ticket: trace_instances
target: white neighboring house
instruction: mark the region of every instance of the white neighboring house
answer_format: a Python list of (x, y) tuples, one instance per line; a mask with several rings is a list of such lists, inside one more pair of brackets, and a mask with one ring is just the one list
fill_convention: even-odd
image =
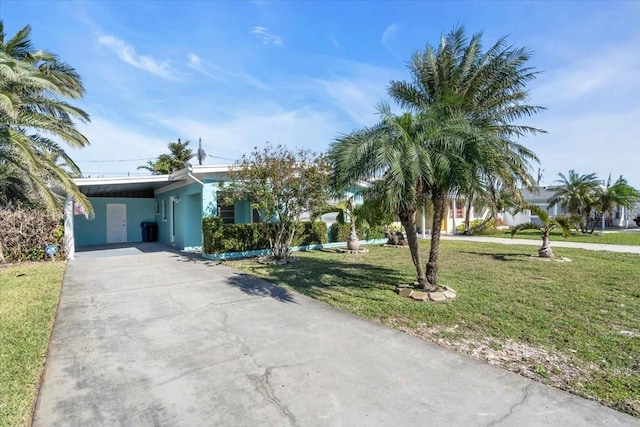
[[(559, 204), (549, 205), (547, 201), (552, 197), (555, 186), (548, 186), (544, 187), (539, 187), (534, 191), (530, 191), (526, 189), (521, 189), (524, 203), (536, 205), (545, 210), (552, 216), (568, 214), (567, 210), (562, 208)], [(629, 209), (619, 206), (611, 212), (606, 220), (606, 227), (635, 227), (634, 219), (640, 212), (640, 202), (639, 200), (633, 209)], [(530, 210), (525, 210), (514, 215), (509, 212), (502, 213), (504, 222), (510, 226), (531, 222), (535, 223), (539, 222), (539, 218), (532, 214)], [(599, 219), (595, 228), (600, 228)], [(596, 218), (602, 218), (597, 213)]]

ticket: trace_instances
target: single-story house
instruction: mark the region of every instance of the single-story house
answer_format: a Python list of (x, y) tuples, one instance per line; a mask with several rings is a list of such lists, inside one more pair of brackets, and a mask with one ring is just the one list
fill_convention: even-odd
[[(558, 187), (552, 186), (540, 187), (532, 191), (525, 189), (521, 189), (524, 203), (536, 205), (548, 212), (550, 216), (554, 216), (568, 214), (568, 211), (558, 204), (549, 206), (548, 200), (552, 197), (554, 190)], [(605, 223), (607, 227), (628, 227), (633, 220), (640, 212), (640, 201), (633, 209), (627, 209), (622, 206), (617, 206), (605, 219)], [(503, 219), (507, 225), (512, 226), (524, 223), (532, 222), (537, 223), (541, 220), (529, 210), (524, 210), (515, 214), (508, 212), (503, 212)], [(600, 228), (601, 214), (591, 213), (596, 217), (597, 223), (596, 228)]]
[[(99, 178), (78, 178), (73, 180), (81, 192), (87, 196), (93, 207), (96, 218), (88, 219), (78, 204), (61, 189), (55, 190), (65, 199), (65, 235), (67, 258), (73, 258), (76, 248), (89, 246), (119, 243), (136, 243), (151, 239), (185, 251), (201, 251), (203, 246), (202, 219), (208, 216), (219, 216), (227, 223), (250, 223), (259, 221), (258, 212), (252, 209), (249, 201), (237, 201), (232, 205), (224, 204), (219, 194), (223, 183), (229, 180), (230, 165), (191, 165), (172, 174), (131, 177)], [(321, 219), (330, 225), (335, 219), (335, 214), (326, 214)], [(362, 195), (356, 194), (356, 203), (362, 203)], [(308, 220), (308, 215), (303, 215), (302, 220)]]
[(233, 206), (224, 205), (218, 196), (222, 183), (228, 180), (229, 166), (204, 166), (189, 166), (172, 174), (135, 177), (97, 178), (79, 178), (74, 180), (80, 191), (88, 197), (96, 214), (90, 221), (69, 195), (65, 195), (65, 231), (67, 235), (67, 251), (72, 258), (76, 247), (118, 243), (143, 242), (143, 223), (154, 230), (145, 230), (153, 234), (152, 239), (189, 251), (202, 249), (202, 218), (206, 216), (220, 216), (228, 223), (252, 223), (256, 214), (247, 201), (237, 201)]

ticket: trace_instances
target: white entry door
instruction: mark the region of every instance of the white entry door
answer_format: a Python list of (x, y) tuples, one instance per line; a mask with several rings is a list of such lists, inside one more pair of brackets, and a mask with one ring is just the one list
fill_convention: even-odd
[(127, 225), (126, 204), (106, 204), (106, 217), (107, 221), (106, 228), (107, 233), (106, 238), (106, 243), (120, 243), (127, 242)]

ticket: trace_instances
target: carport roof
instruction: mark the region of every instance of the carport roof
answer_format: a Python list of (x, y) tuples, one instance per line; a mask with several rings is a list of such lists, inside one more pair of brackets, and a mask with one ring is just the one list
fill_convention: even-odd
[[(218, 166), (210, 166), (191, 166), (167, 175), (155, 175), (131, 177), (114, 177), (108, 178), (104, 177), (94, 178), (77, 178), (73, 180), (82, 193), (89, 197), (107, 197), (115, 195), (130, 195), (127, 197), (136, 197), (136, 195), (147, 193), (152, 195), (156, 190), (174, 183), (182, 182), (186, 183), (188, 180), (197, 181), (194, 175), (202, 177), (204, 175), (217, 175), (224, 174), (230, 170), (231, 166), (226, 165)], [(64, 197), (65, 194), (64, 189), (57, 188), (53, 190)]]
[(154, 175), (156, 176), (134, 177), (102, 178), (85, 178), (75, 179), (74, 181), (84, 195), (90, 197), (103, 196), (118, 193), (136, 193), (154, 191), (172, 182), (180, 181), (175, 179), (171, 180), (171, 175)]

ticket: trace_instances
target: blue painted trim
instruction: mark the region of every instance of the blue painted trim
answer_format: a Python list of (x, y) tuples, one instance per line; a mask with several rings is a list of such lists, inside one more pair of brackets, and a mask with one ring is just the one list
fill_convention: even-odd
[[(272, 251), (269, 249), (263, 249), (259, 250), (256, 250), (240, 252), (234, 252), (210, 254), (202, 253), (203, 258), (211, 260), (218, 260), (237, 259), (255, 257), (269, 255)], [(347, 242), (334, 242), (330, 243), (291, 247), (292, 252), (300, 251), (315, 250), (329, 248), (345, 247)], [(382, 238), (380, 239), (376, 239), (358, 242), (362, 245), (375, 244), (382, 244), (387, 243), (388, 239), (386, 238)]]

